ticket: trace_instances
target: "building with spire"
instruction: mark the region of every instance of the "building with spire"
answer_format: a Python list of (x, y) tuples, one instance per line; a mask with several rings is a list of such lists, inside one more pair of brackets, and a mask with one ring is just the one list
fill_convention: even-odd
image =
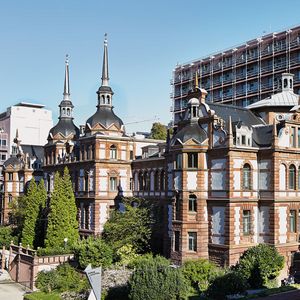
[(300, 121), (299, 96), (293, 92), (293, 75), (284, 73), (281, 80), (282, 84), (281, 91), (246, 108), (222, 104), (207, 102), (205, 90), (199, 88), (197, 74), (194, 86), (187, 94), (187, 105), (173, 135), (167, 142), (166, 146), (144, 154), (142, 158), (134, 160), (132, 166), (134, 191), (132, 195), (146, 198), (160, 204), (160, 208), (166, 210), (161, 214), (165, 217), (161, 227), (161, 237), (156, 240), (161, 242), (164, 254), (177, 263), (193, 258), (208, 258), (220, 265), (227, 266), (235, 264), (243, 252), (250, 247), (262, 243), (274, 245), (285, 258), (286, 265), (285, 274), (293, 267), (293, 254), (299, 249), (300, 223), (300, 167), (299, 163), (300, 153)]
[(123, 122), (113, 111), (113, 91), (109, 83), (108, 42), (105, 34), (101, 83), (97, 92), (97, 99), (96, 112), (88, 118), (81, 133), (73, 121), (73, 105), (71, 101), (69, 78), (69, 63), (67, 58), (65, 65), (65, 76), (63, 98), (59, 106), (59, 121), (49, 132), (48, 141), (44, 148), (45, 157), (43, 166), (44, 176), (48, 191), (53, 190), (54, 175), (57, 171), (62, 172), (65, 167), (69, 168), (75, 193), (78, 212), (79, 229), (82, 236), (102, 233), (104, 224), (109, 216), (111, 210), (115, 209), (120, 198), (124, 196), (128, 197), (132, 196), (132, 176), (131, 165), (134, 158), (141, 153), (142, 147), (151, 144), (157, 144), (157, 140), (146, 139), (142, 140), (126, 135), (125, 128)]

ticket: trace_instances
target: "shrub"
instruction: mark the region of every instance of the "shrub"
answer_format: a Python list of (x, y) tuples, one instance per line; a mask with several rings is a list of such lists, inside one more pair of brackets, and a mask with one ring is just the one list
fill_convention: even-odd
[(246, 278), (248, 282), (251, 287), (256, 288), (262, 287), (267, 285), (269, 281), (274, 279), (278, 276), (284, 265), (284, 258), (280, 255), (275, 247), (264, 244), (260, 244), (256, 246), (251, 248), (250, 248), (244, 252), (234, 269), (238, 271), (242, 276)]
[(37, 251), (37, 255), (40, 256), (49, 256), (56, 255), (69, 254), (74, 252), (74, 250), (69, 248), (60, 247), (57, 247), (53, 248), (38, 248)]
[(108, 267), (112, 264), (113, 258), (113, 251), (109, 245), (107, 245), (101, 238), (88, 237), (87, 239), (80, 241), (74, 250), (75, 254), (75, 258), (78, 260), (79, 266), (83, 269), (90, 264), (94, 267), (102, 266), (103, 268)]
[(84, 290), (88, 287), (86, 278), (82, 279), (79, 273), (72, 267), (68, 264), (63, 264), (54, 269), (50, 271), (43, 271), (38, 273), (36, 284), (37, 288), (44, 292), (48, 293), (54, 291), (59, 292), (70, 291), (74, 291), (78, 292)]
[(17, 244), (18, 240), (18, 238), (15, 234), (14, 229), (10, 226), (0, 226), (0, 249), (1, 247), (1, 250), (4, 245), (7, 249), (10, 245), (10, 244), (12, 240), (14, 244)]
[(191, 287), (198, 291), (202, 292), (206, 290), (207, 290), (208, 286), (216, 276), (220, 274), (220, 269), (214, 264), (205, 259), (199, 259), (195, 260), (189, 260), (183, 263), (182, 272), (184, 276), (189, 283)]
[(240, 294), (244, 293), (248, 287), (248, 285), (246, 279), (237, 272), (233, 271), (229, 271), (231, 272), (226, 273), (222, 276), (220, 276), (216, 277), (208, 288), (207, 293), (207, 294), (210, 299), (226, 299), (227, 295)]
[(126, 266), (131, 262), (135, 260), (139, 255), (137, 254), (135, 250), (131, 244), (130, 244), (122, 246), (120, 249), (119, 248), (116, 252), (117, 265), (122, 266)]
[(138, 300), (151, 299), (155, 300), (176, 299), (185, 299), (187, 292), (187, 284), (179, 268), (175, 269), (171, 267), (169, 261), (162, 257), (158, 256), (154, 258), (145, 258), (144, 260), (140, 259), (138, 264), (136, 264), (136, 268), (129, 282), (129, 298), (133, 300)]

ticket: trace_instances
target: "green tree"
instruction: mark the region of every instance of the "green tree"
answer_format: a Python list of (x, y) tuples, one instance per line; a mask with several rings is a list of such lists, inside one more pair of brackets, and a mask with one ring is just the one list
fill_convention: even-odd
[(118, 210), (113, 212), (111, 217), (104, 226), (104, 233), (103, 235), (105, 239), (114, 249), (118, 249), (126, 245), (132, 245), (135, 250), (139, 253), (144, 253), (148, 251), (150, 247), (150, 242), (152, 230), (151, 228), (152, 224), (152, 220), (150, 212), (150, 208), (142, 206), (143, 205), (133, 207), (129, 204), (125, 204), (125, 209), (123, 212)]
[(150, 300), (181, 299), (185, 299), (188, 290), (187, 285), (180, 268), (172, 268), (168, 260), (159, 256), (153, 258), (148, 256), (143, 259), (139, 259), (134, 272), (129, 282), (129, 298), (133, 300), (142, 300), (146, 299)]
[(184, 276), (188, 281), (189, 282), (191, 287), (192, 287), (198, 292), (202, 292), (206, 290), (213, 279), (220, 275), (220, 269), (213, 263), (205, 259), (198, 259), (194, 260), (189, 260), (185, 261), (182, 268), (182, 272)]
[(69, 172), (67, 168), (65, 168), (63, 177), (60, 176), (58, 172), (55, 174), (54, 183), (54, 189), (51, 195), (48, 219), (48, 224), (45, 245), (47, 248), (51, 248), (60, 247), (64, 246), (64, 241), (67, 239), (68, 246), (72, 246), (77, 242), (79, 238), (78, 227), (78, 223), (76, 219), (76, 214), (77, 210), (76, 207), (75, 199), (70, 178)]
[(8, 248), (11, 242), (11, 241), (15, 244), (19, 243), (18, 242), (18, 238), (15, 234), (14, 229), (10, 226), (0, 226), (0, 248), (1, 250), (4, 245), (7, 249)]
[(24, 246), (28, 245), (32, 248), (35, 248), (39, 246), (42, 246), (44, 237), (43, 234), (43, 222), (42, 217), (43, 211), (45, 207), (47, 198), (47, 194), (44, 185), (43, 178), (40, 182), (38, 186), (35, 181), (34, 176), (30, 182), (29, 187), (26, 194), (24, 198), (25, 205), (24, 210), (24, 219), (22, 231), (22, 237), (21, 241)]
[(259, 288), (267, 285), (269, 281), (274, 279), (277, 277), (284, 266), (284, 257), (280, 255), (275, 247), (264, 244), (260, 244), (250, 248), (244, 252), (236, 266), (233, 269), (246, 279), (251, 287), (255, 288)]
[(100, 238), (89, 237), (81, 241), (76, 245), (74, 250), (76, 258), (82, 270), (90, 264), (94, 267), (102, 266), (103, 268), (108, 267), (112, 264), (113, 256), (113, 251), (110, 246), (109, 246)]
[(152, 124), (151, 133), (150, 137), (154, 139), (166, 140), (167, 134), (167, 127), (164, 125), (158, 122), (156, 122)]

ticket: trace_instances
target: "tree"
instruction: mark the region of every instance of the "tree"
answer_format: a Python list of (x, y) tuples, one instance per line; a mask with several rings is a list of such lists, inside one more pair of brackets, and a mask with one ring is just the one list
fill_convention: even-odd
[(42, 215), (43, 215), (43, 211), (46, 205), (47, 195), (44, 185), (43, 178), (40, 182), (38, 186), (37, 185), (33, 176), (26, 194), (24, 198), (25, 205), (24, 210), (24, 221), (22, 231), (22, 244), (25, 246), (29, 245), (32, 249), (43, 245), (44, 235), (43, 236), (44, 229)]
[(259, 288), (267, 285), (269, 281), (274, 279), (277, 277), (284, 266), (284, 257), (280, 255), (275, 247), (264, 244), (260, 244), (250, 248), (244, 252), (236, 266), (233, 269), (236, 271), (247, 280), (251, 287), (255, 288)]
[(102, 266), (103, 268), (108, 267), (112, 264), (113, 256), (113, 252), (111, 248), (100, 238), (89, 237), (80, 241), (75, 247), (75, 256), (81, 268), (84, 269), (90, 264), (94, 267)]
[(154, 139), (166, 140), (167, 134), (167, 127), (164, 125), (158, 122), (154, 122), (151, 129), (151, 133), (150, 137)]
[(103, 234), (106, 241), (111, 244), (114, 249), (118, 249), (126, 245), (132, 245), (135, 250), (139, 253), (144, 253), (148, 251), (150, 243), (152, 229), (151, 231), (152, 221), (150, 208), (141, 205), (134, 207), (127, 203), (125, 205), (125, 209), (123, 212), (119, 211), (114, 211), (112, 214), (111, 219), (107, 221), (104, 227), (104, 232)]
[(134, 272), (129, 282), (129, 290), (130, 288), (129, 298), (133, 300), (156, 299), (154, 300), (177, 299), (184, 299), (188, 290), (186, 282), (181, 272), (180, 268), (172, 268), (168, 260), (159, 256), (153, 258), (148, 256), (144, 259), (139, 259)]
[(1, 250), (4, 245), (7, 249), (8, 248), (11, 242), (11, 241), (15, 244), (17, 244), (18, 240), (18, 238), (15, 234), (14, 229), (10, 226), (0, 226), (0, 248)]
[(60, 247), (64, 246), (66, 240), (69, 246), (73, 246), (79, 239), (78, 227), (78, 223), (76, 219), (77, 211), (72, 185), (70, 178), (69, 172), (67, 168), (65, 168), (63, 177), (60, 176), (58, 172), (55, 174), (54, 185), (54, 189), (51, 195), (48, 219), (48, 224), (46, 237), (45, 244), (47, 248), (53, 248)]

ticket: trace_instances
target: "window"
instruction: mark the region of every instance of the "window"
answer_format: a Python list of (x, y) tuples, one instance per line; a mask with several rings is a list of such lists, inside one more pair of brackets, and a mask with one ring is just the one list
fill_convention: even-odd
[(298, 128), (298, 148), (300, 148), (300, 128)]
[(145, 172), (144, 175), (144, 189), (145, 191), (149, 191), (150, 189), (150, 174), (147, 172)]
[(1, 154), (1, 160), (4, 161), (6, 160), (6, 154)]
[(130, 154), (130, 160), (133, 160), (133, 151), (131, 149)]
[(244, 135), (242, 135), (242, 143), (240, 144), (245, 145), (246, 145), (246, 136)]
[(290, 220), (290, 232), (294, 232), (295, 234), (296, 230), (296, 210), (290, 210), (290, 216), (289, 214)]
[(110, 159), (117, 159), (117, 149), (115, 145), (111, 145), (110, 148)]
[(179, 251), (180, 236), (180, 232), (178, 231), (174, 231), (174, 251)]
[(188, 200), (189, 202), (189, 212), (196, 212), (197, 210), (197, 199), (195, 195), (190, 195)]
[(8, 181), (13, 181), (13, 173), (9, 172), (8, 175)]
[(139, 191), (142, 191), (143, 189), (143, 174), (141, 173), (139, 173), (138, 177), (139, 187)]
[(289, 189), (294, 190), (296, 189), (296, 169), (294, 165), (290, 165), (289, 168)]
[(180, 153), (181, 154), (177, 154), (176, 158), (176, 162), (175, 167), (177, 169), (181, 169), (182, 167), (182, 154)]
[(8, 203), (12, 203), (12, 200), (13, 198), (11, 194), (9, 194), (8, 197)]
[(198, 166), (198, 153), (188, 153), (188, 168), (197, 168)]
[(295, 133), (296, 133), (296, 129), (295, 127), (291, 127), (291, 135), (290, 139), (291, 139), (290, 141), (291, 147), (296, 147), (296, 143), (295, 138), (296, 138)]
[(116, 191), (117, 189), (117, 178), (115, 177), (110, 177), (110, 191)]
[(251, 214), (250, 210), (243, 210), (243, 233), (244, 235), (248, 235), (250, 234), (251, 226)]
[(163, 191), (165, 190), (165, 174), (164, 170), (162, 170), (160, 176), (160, 190)]
[(243, 177), (242, 175), (243, 181), (243, 187), (242, 185), (243, 190), (250, 190), (251, 188), (251, 168), (249, 164), (245, 164), (243, 167), (242, 171), (243, 175), (242, 173)]
[(0, 146), (3, 145), (1, 146), (6, 146), (7, 144), (7, 140), (5, 139), (0, 139)]
[(154, 191), (158, 191), (159, 189), (159, 171), (157, 171), (159, 170), (155, 171), (154, 176)]
[(197, 250), (197, 233), (195, 232), (188, 232), (188, 249), (189, 251), (193, 251), (196, 252)]
[(130, 190), (134, 189), (133, 188), (133, 178), (130, 178), (129, 187)]

